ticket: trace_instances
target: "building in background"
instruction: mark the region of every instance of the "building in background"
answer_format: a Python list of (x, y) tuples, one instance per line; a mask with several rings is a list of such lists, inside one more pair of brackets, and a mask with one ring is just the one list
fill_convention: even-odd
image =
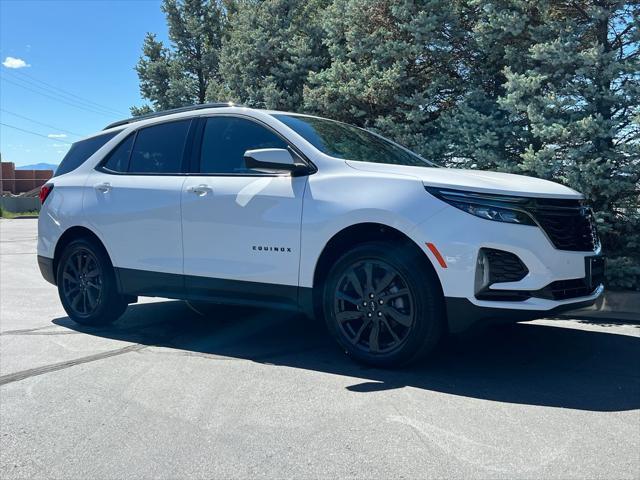
[(38, 188), (48, 181), (53, 175), (53, 170), (16, 170), (14, 162), (0, 162), (0, 191), (3, 195), (7, 193), (15, 195), (31, 191)]

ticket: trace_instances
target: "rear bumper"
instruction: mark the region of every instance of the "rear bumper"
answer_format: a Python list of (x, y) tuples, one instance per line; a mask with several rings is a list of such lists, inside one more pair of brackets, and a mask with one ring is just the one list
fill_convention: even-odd
[[(445, 300), (449, 332), (455, 334), (478, 327), (499, 323), (513, 323), (538, 319), (556, 315), (566, 311), (589, 307), (594, 304), (605, 289), (601, 286), (594, 295), (584, 298), (562, 303), (552, 308), (543, 310), (539, 309), (506, 308), (482, 306), (478, 306), (466, 298), (446, 297)], [(490, 302), (496, 304), (509, 302)]]
[(41, 273), (44, 279), (51, 284), (56, 285), (56, 281), (53, 262), (53, 259), (39, 255), (38, 254), (37, 260), (38, 258), (38, 265)]

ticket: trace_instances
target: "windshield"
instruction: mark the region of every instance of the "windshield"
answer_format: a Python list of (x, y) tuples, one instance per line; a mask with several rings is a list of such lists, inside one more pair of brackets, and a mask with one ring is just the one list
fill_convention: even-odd
[(274, 117), (291, 128), (324, 154), (337, 158), (348, 160), (401, 165), (409, 166), (432, 167), (437, 165), (422, 158), (379, 136), (360, 128), (336, 121), (314, 117), (301, 116), (284, 114), (273, 114)]

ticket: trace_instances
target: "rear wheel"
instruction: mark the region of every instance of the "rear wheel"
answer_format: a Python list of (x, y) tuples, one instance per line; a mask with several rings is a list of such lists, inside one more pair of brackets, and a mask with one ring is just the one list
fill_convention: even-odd
[(368, 364), (385, 367), (399, 366), (415, 361), (432, 351), (442, 335), (444, 322), (443, 300), (438, 280), (435, 275), (409, 247), (401, 243), (372, 242), (360, 246), (344, 254), (329, 271), (323, 294), (323, 313), (329, 329), (341, 346), (355, 359)]
[(101, 246), (89, 239), (82, 238), (72, 241), (66, 246), (58, 263), (57, 274), (57, 282), (60, 299), (65, 310), (71, 319), (80, 324), (91, 325), (103, 325), (113, 322), (123, 314), (127, 305), (126, 299), (118, 293), (115, 278), (114, 270), (108, 257)]

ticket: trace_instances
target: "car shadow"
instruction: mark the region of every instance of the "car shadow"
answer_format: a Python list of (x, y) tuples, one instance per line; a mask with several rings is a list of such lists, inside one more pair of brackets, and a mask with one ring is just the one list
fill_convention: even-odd
[(359, 379), (348, 390), (361, 393), (409, 387), (494, 401), (596, 411), (622, 411), (640, 408), (640, 339), (633, 336), (584, 330), (567, 327), (522, 323), (480, 332), (469, 337), (449, 339), (435, 355), (420, 364), (403, 369), (387, 370), (368, 367), (353, 362), (340, 351), (321, 323), (290, 312), (222, 306), (217, 306), (205, 317), (198, 315), (180, 300), (130, 305), (124, 317), (108, 327), (89, 327), (78, 325), (66, 317), (53, 320), (54, 324), (76, 331), (96, 336), (153, 346), (168, 347), (181, 354), (237, 358), (263, 363), (317, 371)]

